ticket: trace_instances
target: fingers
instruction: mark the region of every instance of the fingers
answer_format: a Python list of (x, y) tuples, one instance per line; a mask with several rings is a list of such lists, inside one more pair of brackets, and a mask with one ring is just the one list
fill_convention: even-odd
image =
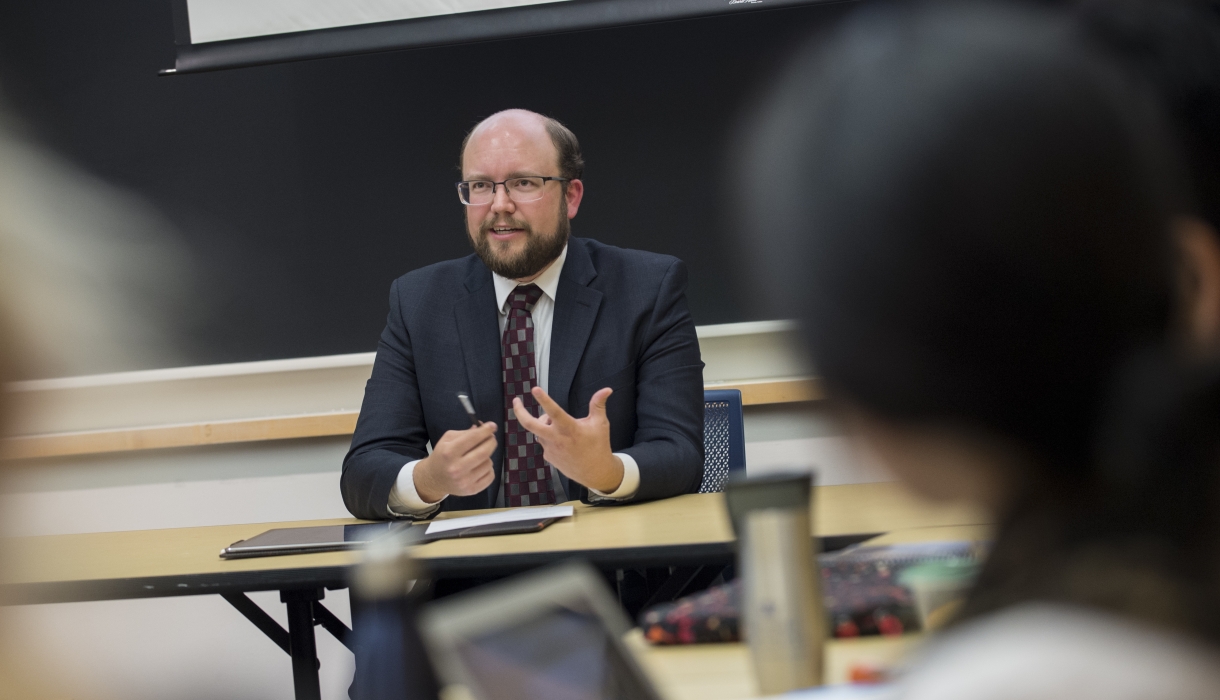
[(497, 428), (496, 423), (486, 422), (479, 426), (459, 431), (447, 431), (437, 443), (437, 449), (448, 452), (454, 455), (461, 455), (466, 453), (490, 439), (494, 439)]
[(494, 480), (494, 470), (489, 468), (479, 476), (478, 480), (475, 484), (473, 491), (471, 495), (479, 493), (487, 489), (491, 485)]
[(589, 416), (593, 417), (606, 418), (606, 406), (608, 399), (613, 394), (613, 389), (608, 388), (604, 388), (594, 393), (590, 400), (589, 409)]
[[(496, 435), (498, 427), (495, 423), (489, 422), (464, 430), (448, 431), (437, 442), (431, 454), (421, 463), (423, 468), (417, 467), (416, 484), (421, 496), (429, 500), (449, 494), (465, 496), (479, 493), (492, 483), (495, 473), (491, 458), (498, 446)], [(428, 491), (426, 497), (421, 485)]]
[(472, 460), (477, 461), (489, 459), (496, 449), (498, 444), (493, 435), (461, 455), (461, 459), (464, 463)]
[(494, 470), (491, 457), (497, 446), (495, 439), (489, 439), (478, 445), (449, 464), (449, 474), (454, 486), (452, 493), (459, 495), (471, 495), (483, 491), (494, 479)]
[(557, 425), (573, 420), (569, 414), (543, 390), (539, 387), (534, 387), (530, 392), (538, 402), (548, 416), (552, 417), (552, 422)]
[(541, 431), (545, 433), (551, 428), (550, 423), (534, 416), (525, 407), (520, 397), (513, 399), (513, 409), (516, 420), (528, 431), (537, 434)]
[(472, 433), (472, 441), (476, 439), (479, 440), (466, 451), (468, 453), (475, 450), (486, 449), (494, 451), (497, 443), (495, 438), (497, 430), (497, 425), (493, 422), (486, 422), (479, 426), (473, 427), (467, 432)]

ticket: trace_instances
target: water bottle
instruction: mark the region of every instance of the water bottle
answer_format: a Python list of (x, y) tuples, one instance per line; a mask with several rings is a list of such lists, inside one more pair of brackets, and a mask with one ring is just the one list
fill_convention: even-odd
[(811, 536), (812, 474), (775, 475), (741, 482), (730, 487), (726, 495), (739, 537), (739, 570), (743, 580), (743, 630), (752, 659), (759, 688), (763, 695), (778, 694), (821, 684), (826, 628), (825, 615), (816, 559), (818, 551), (817, 540)]
[(411, 593), (413, 582), (420, 578), (421, 566), (410, 556), (407, 537), (387, 536), (374, 541), (366, 548), (364, 559), (355, 569), (352, 578), (353, 624), (356, 673), (349, 694), (352, 700), (437, 700), (439, 691), (437, 679), (428, 658), (416, 624), (418, 602)]

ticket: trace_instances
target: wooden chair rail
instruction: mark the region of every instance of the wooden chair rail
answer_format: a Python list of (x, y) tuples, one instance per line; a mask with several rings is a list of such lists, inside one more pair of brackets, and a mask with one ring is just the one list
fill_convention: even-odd
[[(119, 429), (31, 435), (9, 438), (0, 442), (0, 456), (9, 459), (29, 459), (260, 441), (348, 435), (354, 432), (358, 411), (335, 412)], [(814, 378), (791, 379), (707, 384), (707, 389), (740, 389), (746, 406), (811, 401), (822, 399), (820, 386)]]

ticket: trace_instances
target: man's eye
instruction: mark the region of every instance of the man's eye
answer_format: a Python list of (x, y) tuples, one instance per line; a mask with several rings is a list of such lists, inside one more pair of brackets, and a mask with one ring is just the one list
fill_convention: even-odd
[(473, 192), (477, 192), (487, 190), (490, 183), (478, 181), (468, 183), (469, 189)]

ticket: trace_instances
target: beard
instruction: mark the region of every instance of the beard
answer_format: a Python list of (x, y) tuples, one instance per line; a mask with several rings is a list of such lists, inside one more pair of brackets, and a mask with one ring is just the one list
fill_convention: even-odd
[[(506, 216), (484, 221), (479, 228), (478, 235), (472, 238), (472, 247), (479, 258), (492, 272), (509, 279), (520, 279), (532, 277), (540, 272), (560, 255), (567, 243), (570, 235), (570, 222), (566, 215), (566, 208), (561, 198), (561, 207), (555, 232), (551, 234), (536, 233), (528, 223)], [(488, 233), (497, 225), (507, 225), (523, 230), (526, 238), (525, 247), (519, 253), (513, 254), (497, 250)]]

